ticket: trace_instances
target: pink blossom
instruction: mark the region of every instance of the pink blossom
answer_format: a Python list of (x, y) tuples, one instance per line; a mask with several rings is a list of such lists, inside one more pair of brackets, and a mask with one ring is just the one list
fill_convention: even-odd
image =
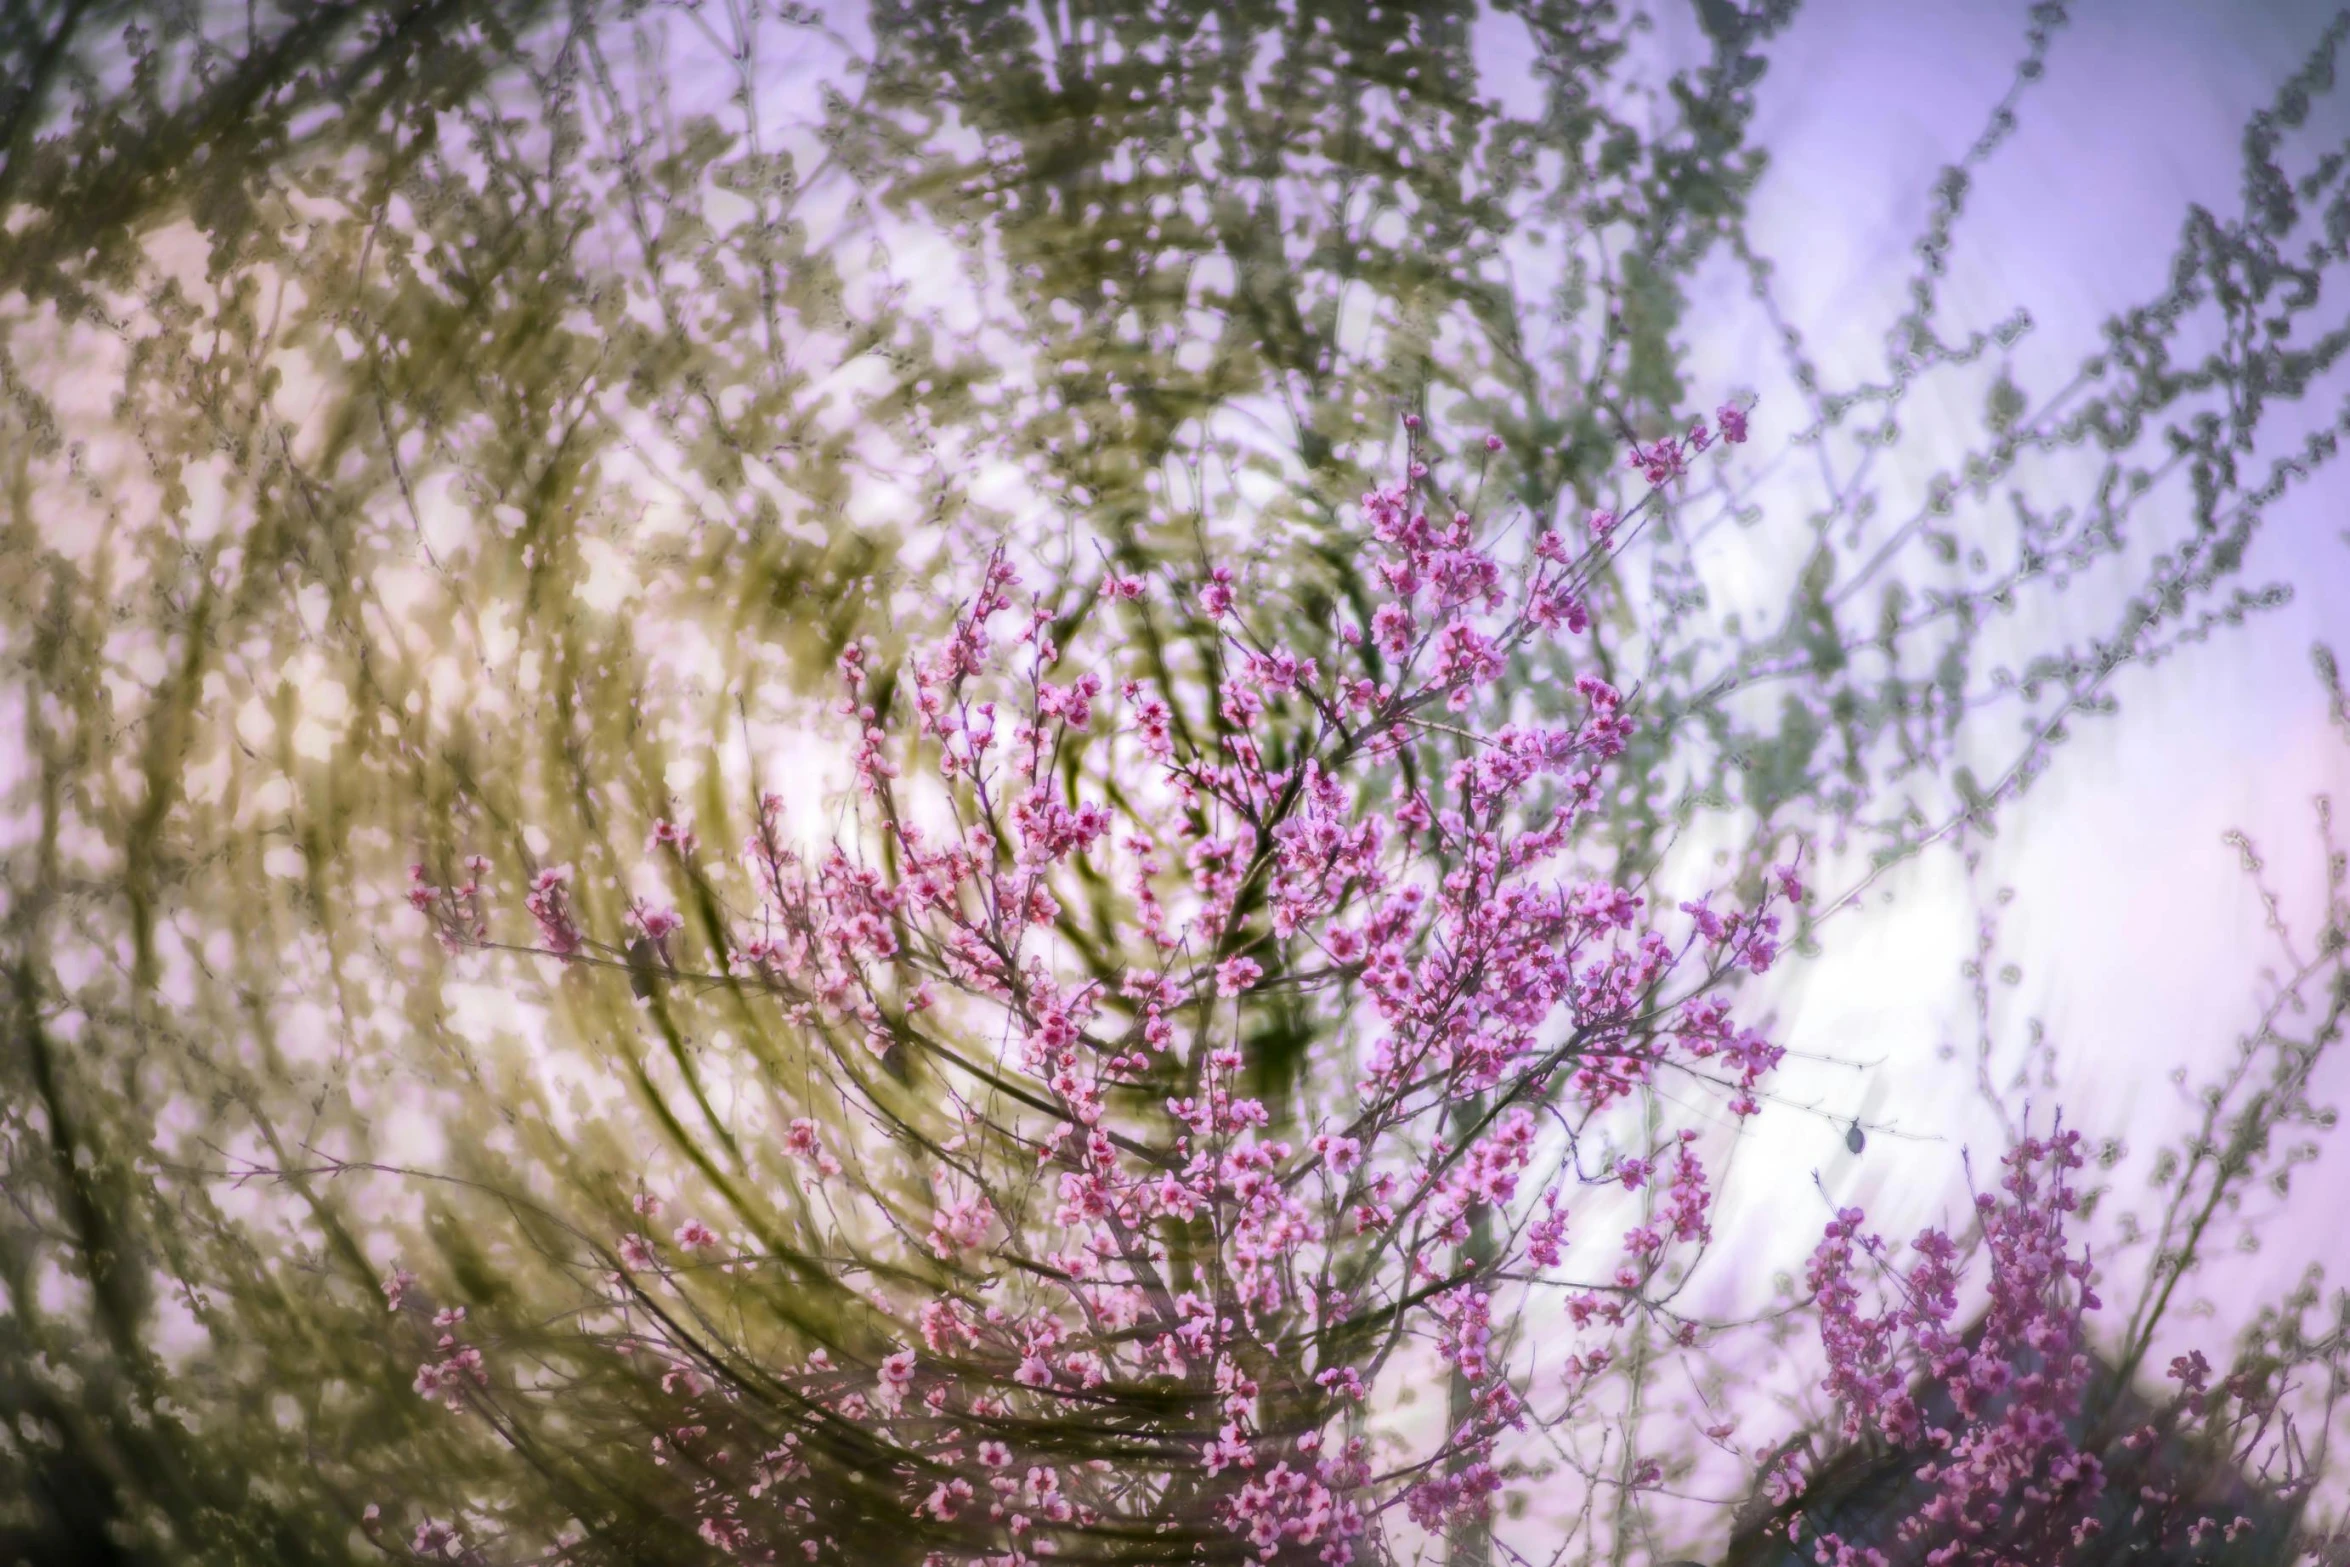
[(682, 857), (690, 855), (698, 845), (698, 840), (691, 831), (664, 819), (655, 820), (646, 843), (646, 853), (653, 853), (665, 848)]
[(419, 1525), (411, 1538), (411, 1550), (419, 1556), (443, 1555), (454, 1559), (463, 1549), (462, 1536), (454, 1524), (428, 1518)]
[(819, 1130), (813, 1119), (800, 1116), (789, 1123), (784, 1141), (785, 1151), (793, 1157), (816, 1168), (820, 1176), (828, 1177), (840, 1173), (839, 1161), (823, 1147)]
[(650, 940), (658, 942), (682, 928), (683, 918), (674, 908), (634, 905), (630, 912), (630, 921)]
[(1251, 988), (1263, 974), (1262, 966), (1243, 955), (1225, 961), (1217, 970), (1217, 990), (1221, 996), (1235, 996)]
[(541, 870), (532, 880), (525, 906), (538, 925), (541, 944), (554, 956), (571, 956), (582, 947), (582, 937), (572, 919), (568, 904), (568, 887), (573, 873), (567, 864)]
[(403, 1269), (396, 1268), (382, 1282), (382, 1291), (387, 1301), (387, 1309), (395, 1314), (400, 1310), (406, 1291), (416, 1283), (415, 1275)]
[(1212, 569), (1209, 580), (1200, 591), (1199, 600), (1202, 611), (1212, 618), (1222, 618), (1230, 613), (1234, 603), (1233, 576), (1229, 567), (1217, 566)]

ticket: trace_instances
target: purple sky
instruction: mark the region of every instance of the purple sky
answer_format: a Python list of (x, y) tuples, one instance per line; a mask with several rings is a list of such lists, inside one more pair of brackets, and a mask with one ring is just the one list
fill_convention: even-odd
[[(2019, 1042), (2028, 1016), (2049, 1025), (2068, 1117), (2093, 1135), (2120, 1134), (2142, 1156), (2184, 1123), (2168, 1073), (2182, 1065), (2198, 1080), (2226, 1057), (2262, 1002), (2259, 972), (2277, 953), (2225, 830), (2242, 827), (2258, 841), (2303, 940), (2314, 932), (2319, 871), (2311, 796), (2328, 789), (2350, 810), (2350, 745), (2329, 727), (2308, 650), (2322, 636), (2350, 652), (2350, 472), (2336, 469), (2272, 512), (2242, 580), (2291, 582), (2294, 602), (2153, 669), (2129, 670), (2117, 685), (2121, 714), (2081, 725), (2057, 768), (2022, 803), (1986, 859), (1980, 887), (2014, 886), (2002, 943), (2025, 977), (2004, 999), (1998, 1031)], [(2326, 20), (2320, 6), (2099, 2), (2078, 7), (2015, 136), (1978, 184), (1946, 292), (1963, 318), (2028, 307), (2038, 326), (2018, 365), (2068, 366), (2091, 348), (2108, 313), (2158, 290), (2189, 202), (2238, 211), (2238, 141), (2245, 118), (2298, 62)], [(1775, 158), (1755, 220), (1830, 374), (1875, 366), (1886, 312), (1846, 304), (1906, 275), (1933, 173), (1973, 140), (2021, 54), (2024, 6), (1936, 0), (1813, 0), (1776, 52), (1757, 131)], [(1994, 1126), (1970, 1097), (1971, 1004), (1956, 971), (1973, 940), (1973, 903), (1947, 853), (1896, 877), (1896, 901), (1833, 934), (1826, 958), (1788, 992), (1782, 1017), (1797, 1048), (1885, 1064), (1871, 1075), (1822, 1069), (1790, 1079), (1790, 1090), (1940, 1141), (1954, 1179), (1959, 1145), (1993, 1151)], [(1841, 1156), (1833, 1129), (1797, 1120), (1766, 1131), (1757, 1152), (1788, 1163), (1779, 1180), (1818, 1167), (1838, 1199), (1864, 1198), (1903, 1228), (1948, 1202), (1954, 1186), (1934, 1186), (1930, 1145), (1855, 1161)], [(2330, 1149), (2265, 1232), (2262, 1259), (2214, 1285), (2223, 1320), (2324, 1255), (2338, 1281), (2350, 1263), (2350, 1233), (2333, 1217), (2350, 1190), (2350, 1154)], [(2312, 124), (2350, 131), (2350, 92), (2337, 91)], [(2329, 415), (2350, 385), (2339, 376), (2309, 402)], [(2338, 1060), (2328, 1078), (2337, 1101), (2350, 1076)], [(1960, 1063), (1937, 1062), (1942, 1041), (1960, 1045)], [(1913, 413), (1906, 426), (1930, 445), (1934, 432)]]

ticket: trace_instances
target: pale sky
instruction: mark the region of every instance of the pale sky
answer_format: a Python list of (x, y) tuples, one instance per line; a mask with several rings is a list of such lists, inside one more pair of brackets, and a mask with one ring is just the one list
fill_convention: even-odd
[[(2044, 1019), (2056, 1048), (2060, 1100), (2071, 1123), (2145, 1153), (2184, 1124), (2170, 1070), (2201, 1079), (2225, 1059), (2264, 998), (2258, 975), (2277, 950), (2225, 831), (2241, 827), (2257, 840), (2305, 949), (2316, 923), (2319, 869), (2311, 797), (2328, 789), (2350, 809), (2350, 742), (2329, 726), (2309, 650), (2320, 637), (2350, 647), (2350, 469), (2333, 470), (2273, 511), (2240, 580), (2291, 583), (2295, 601), (2157, 667), (2124, 672), (2118, 716), (2081, 722), (2056, 767), (2008, 815), (1978, 882), (2017, 890), (2003, 921), (2002, 955), (2025, 970), (1999, 1014), (2003, 1037), (2020, 1044), (2028, 1016)], [(2315, 40), (2325, 20), (2317, 6), (2095, 0), (2057, 40), (2046, 82), (2022, 104), (2022, 127), (1977, 186), (1946, 292), (1989, 318), (2021, 304), (2038, 324), (2018, 363), (2067, 366), (2091, 348), (2106, 314), (2158, 291), (2189, 201), (2235, 213), (2240, 127)], [(1756, 225), (1825, 364), (1875, 365), (1884, 315), (1859, 310), (1840, 339), (1836, 313), (1887, 273), (1903, 277), (1934, 171), (1973, 140), (2022, 51), (2023, 6), (1936, 0), (1813, 0), (1775, 51), (1756, 131), (1775, 159), (1756, 206)], [(1862, 1198), (1903, 1231), (1953, 1196), (1962, 1143), (1987, 1164), (1997, 1135), (1971, 1092), (1972, 1003), (1957, 970), (1974, 942), (1974, 907), (1954, 856), (1941, 854), (1894, 877), (1895, 903), (1849, 914), (1785, 1003), (1783, 1035), (1796, 1049), (1885, 1063), (1870, 1074), (1792, 1072), (1789, 1091), (1939, 1142), (1950, 1183), (1934, 1185), (1935, 1145), (1874, 1144), (1861, 1161), (1844, 1156), (1836, 1128), (1785, 1117), (1762, 1140), (1781, 1173), (1744, 1188), (1753, 1199), (1816, 1167), (1840, 1201)], [(2350, 1154), (2335, 1148), (2302, 1177), (2257, 1266), (2227, 1271), (2221, 1316), (2276, 1291), (2313, 1255), (2350, 1272), (2350, 1234), (2332, 1217), (2350, 1191)], [(2337, 91), (2311, 123), (2350, 130), (2350, 95)], [(2339, 376), (2309, 399), (2322, 415), (2339, 407), (2350, 380)], [(2337, 1058), (2327, 1079), (2338, 1102), (2350, 1072)], [(1809, 1222), (1787, 1238), (1800, 1251), (1818, 1232)], [(1914, 413), (1904, 426), (1930, 444), (1933, 434)], [(1960, 1046), (1958, 1062), (1936, 1060), (1942, 1041)]]

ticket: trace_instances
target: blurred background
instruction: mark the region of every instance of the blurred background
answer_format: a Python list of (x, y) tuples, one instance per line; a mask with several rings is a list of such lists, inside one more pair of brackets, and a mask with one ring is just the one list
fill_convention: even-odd
[[(1823, 917), (1750, 1001), (1794, 1052), (1771, 1108), (1739, 1141), (1707, 1297), (1732, 1315), (1783, 1295), (1833, 1203), (1863, 1201), (1889, 1235), (1955, 1211), (2012, 1126), (2062, 1113), (2103, 1145), (2113, 1269), (2144, 1272), (2161, 1151), (2193, 1144), (2205, 1085), (2325, 1012), (2329, 865), (2314, 800), (2350, 779), (2350, 719), (2312, 648), (2350, 640), (2350, 516), (2334, 446), (2349, 414), (2343, 19), (2325, 5), (1868, 3), (1013, 5), (24, 3), (0, 18), (0, 956), (9, 974), (0, 1249), (0, 1541), (26, 1560), (338, 1560), (372, 1551), (366, 1504), (397, 1514), (485, 1473), (518, 1540), (632, 1490), (523, 1437), (487, 1445), (421, 1400), (377, 1281), (407, 1265), (522, 1351), (556, 1357), (582, 1237), (625, 1229), (631, 1192), (780, 1181), (758, 1144), (788, 1053), (773, 1020), (723, 1001), (650, 1019), (626, 987), (512, 956), (443, 955), (406, 899), (409, 869), (487, 855), (511, 919), (530, 870), (576, 864), (583, 912), (607, 930), (660, 879), (639, 850), (656, 816), (733, 845), (760, 789), (783, 789), (809, 842), (831, 832), (842, 761), (813, 682), (852, 636), (892, 660), (975, 556), (1004, 540), (1044, 578), (1183, 565), (1204, 533), (1253, 555), (1314, 626), (1347, 600), (1351, 499), (1392, 465), (1397, 414), (1509, 439), (1494, 509), (1563, 526), (1631, 494), (1621, 446), (1750, 399), (1753, 441), (1625, 549), (1591, 656), (1648, 704), (1637, 783), (1587, 857), (1698, 889), (1800, 846)], [(2195, 1273), (2178, 1322), (2223, 1341), (2320, 1260), (2340, 1277), (2350, 1175), (2317, 1135), (2344, 1068), (2314, 1053), (2272, 1140), (2293, 1181), (2227, 1210), (2228, 1265)], [(640, 1559), (697, 1558), (645, 1522)]]

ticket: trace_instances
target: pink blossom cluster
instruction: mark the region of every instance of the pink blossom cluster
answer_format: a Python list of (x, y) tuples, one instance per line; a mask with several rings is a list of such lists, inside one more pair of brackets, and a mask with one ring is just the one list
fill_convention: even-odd
[(419, 1365), (414, 1377), (413, 1389), (423, 1397), (437, 1399), (453, 1410), (462, 1407), (470, 1384), (474, 1388), (486, 1388), (490, 1378), (480, 1349), (462, 1342), (457, 1336), (467, 1315), (466, 1308), (458, 1305), (435, 1313), (432, 1324), (439, 1333), (434, 1347), (439, 1358)]
[(463, 863), (468, 879), (454, 886), (444, 887), (431, 883), (426, 866), (419, 862), (409, 867), (409, 905), (431, 918), (443, 944), (455, 948), (484, 940), (488, 934), (488, 920), (479, 879), (490, 871), (490, 862), (482, 856), (471, 856)]
[[(1988, 1262), (1987, 1303), (1971, 1330), (1960, 1330), (1961, 1250), (1948, 1232), (1928, 1227), (1911, 1244), (1914, 1261), (1896, 1269), (1881, 1239), (1863, 1231), (1864, 1214), (1847, 1207), (1830, 1223), (1809, 1267), (1829, 1368), (1824, 1385), (1838, 1400), (1846, 1440), (1872, 1430), (1897, 1447), (1923, 1452), (1924, 1500), (1898, 1522), (1893, 1539), (1930, 1564), (2048, 1559), (2098, 1532), (2093, 1506), (2107, 1479), (2101, 1459), (2078, 1445), (2078, 1417), (2091, 1366), (2083, 1338), (2083, 1317), (2099, 1307), (2089, 1256), (2070, 1251), (2065, 1226), (2079, 1199), (2071, 1177), (2083, 1165), (2079, 1134), (2060, 1125), (2047, 1138), (2027, 1137), (2004, 1156), (2000, 1190), (1974, 1199), (1980, 1247)], [(1816, 1541), (1821, 1564), (1883, 1563), (1884, 1555), (1829, 1535)], [(1863, 1276), (1873, 1271), (1882, 1285), (1883, 1309), (1868, 1311)]]
[[(1655, 1308), (1652, 1287), (1709, 1241), (1711, 1192), (1694, 1129), (1594, 1176), (1577, 1161), (1587, 1132), (1672, 1074), (1745, 1117), (1780, 1049), (1732, 1020), (1722, 987), (1775, 961), (1780, 906), (1804, 895), (1791, 867), (1735, 909), (1722, 890), (1663, 908), (1575, 863), (1636, 717), (1613, 684), (1585, 672), (1556, 717), (1514, 711), (1502, 684), (1518, 657), (1586, 631), (1585, 582), (1603, 547), (1542, 532), (1512, 559), (1470, 511), (1446, 501), (1415, 419), (1403, 480), (1361, 497), (1376, 603), (1318, 655), (1287, 645), (1240, 560), (1203, 562), (1195, 575), (1107, 572), (1086, 616), (1024, 589), (1007, 551), (992, 553), (943, 640), (883, 690), (864, 646), (839, 658), (839, 714), (850, 729), (862, 835), (803, 855), (770, 796), (742, 852), (755, 907), (710, 959), (719, 976), (769, 1000), (808, 1043), (838, 1116), (801, 1105), (779, 1148), (819, 1227), (806, 1251), (861, 1260), (832, 1280), (842, 1333), (747, 1381), (678, 1325), (697, 1280), (667, 1268), (647, 1234), (620, 1237), (605, 1306), (631, 1321), (627, 1342), (679, 1397), (662, 1452), (691, 1456), (704, 1538), (724, 1551), (835, 1560), (844, 1547), (809, 1475), (850, 1447), (887, 1475), (936, 1560), (1031, 1564), (1111, 1534), (1189, 1529), (1270, 1562), (1364, 1560), (1399, 1518), (1433, 1531), (1491, 1510), (1515, 1435), (1564, 1416), (1577, 1392), (1531, 1378), (1516, 1321), (1533, 1312), (1590, 1341), (1582, 1366), (1606, 1365), (1605, 1335)], [(1409, 1366), (1445, 1367), (1466, 1390), (1466, 1411), (1422, 1453), (1376, 1455), (1353, 1422)], [(1268, 1093), (1254, 1059), (1257, 1020), (1277, 1008), (1311, 1017), (1318, 1041), (1302, 1086)], [(1618, 1246), (1568, 1233), (1568, 1185), (1646, 1186), (1647, 1217)], [(576, 924), (564, 867), (537, 873), (525, 903), (548, 954), (603, 951)], [(1193, 634), (1199, 662), (1174, 667), (1103, 623), (1125, 613)], [(756, 1385), (787, 1390), (801, 1428), (780, 1446), (739, 1416)], [(730, 1270), (778, 1263), (691, 1221), (674, 1246)], [(677, 915), (639, 903), (630, 923), (686, 973)], [(692, 836), (660, 822), (647, 849), (681, 862)], [(1055, 630), (1102, 630), (1065, 650)]]
[[(1660, 486), (1687, 475), (1689, 457), (1705, 452), (1713, 443), (1714, 434), (1703, 419), (1694, 420), (1683, 437), (1667, 436), (1650, 443), (1630, 443), (1628, 462), (1652, 486)], [(1729, 444), (1743, 444), (1748, 433), (1746, 410), (1727, 402), (1717, 409), (1715, 418), (1722, 441)]]
[[(1789, 1541), (1805, 1545), (1820, 1567), (1889, 1567), (1890, 1562), (2035, 1567), (2067, 1561), (2198, 1558), (2215, 1541), (2235, 1543), (2259, 1526), (2279, 1531), (2307, 1482), (2282, 1363), (2249, 1349), (2235, 1372), (2219, 1380), (2200, 1351), (2175, 1356), (2167, 1373), (2177, 1390), (2159, 1406), (2129, 1385), (2152, 1319), (2143, 1309), (2125, 1339), (2119, 1372), (2101, 1371), (2087, 1349), (2086, 1318), (2100, 1308), (2090, 1256), (2066, 1238), (2082, 1205), (2073, 1176), (2084, 1165), (2080, 1136), (2059, 1122), (2047, 1137), (2026, 1136), (2004, 1156), (1999, 1190), (1974, 1197), (1974, 1227), (1963, 1241), (1936, 1227), (1919, 1232), (1903, 1264), (1849, 1207), (1830, 1222), (1808, 1268), (1844, 1450), (1806, 1476), (1793, 1443), (1770, 1456), (1758, 1478)], [(1969, 1284), (1970, 1262), (1987, 1260), (1986, 1276)], [(2277, 1561), (2301, 1550), (2272, 1539)], [(2266, 1504), (2267, 1526), (2246, 1514)]]

